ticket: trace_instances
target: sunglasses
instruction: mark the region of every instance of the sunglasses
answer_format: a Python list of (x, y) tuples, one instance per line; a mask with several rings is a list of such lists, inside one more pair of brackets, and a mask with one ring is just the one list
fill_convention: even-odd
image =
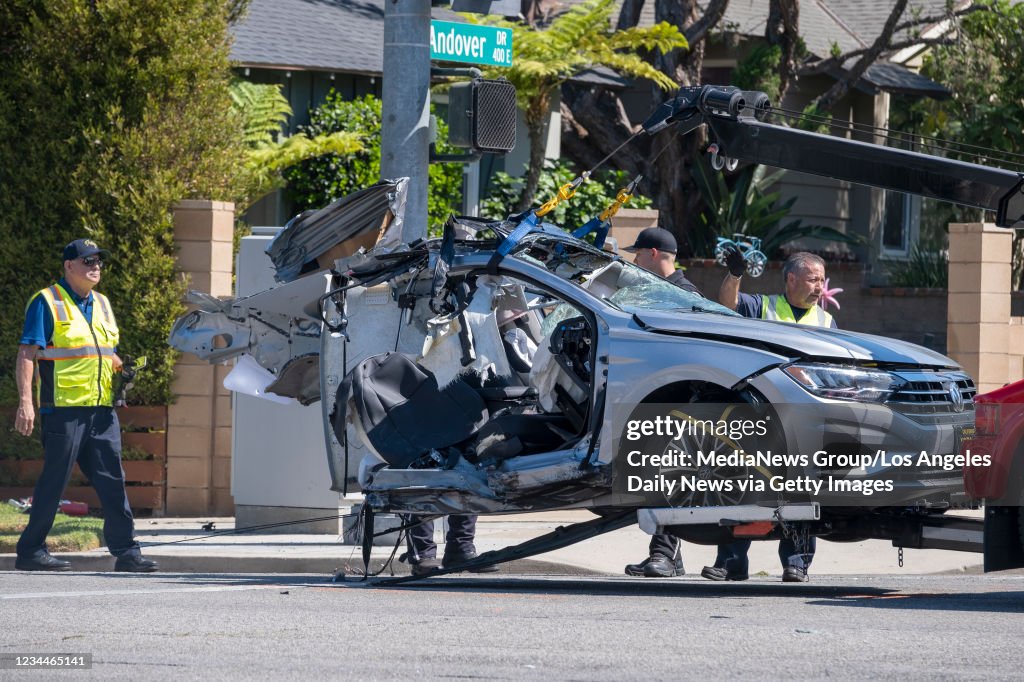
[(104, 265), (104, 261), (98, 256), (93, 256), (80, 259), (83, 264), (88, 267), (96, 266), (101, 267)]

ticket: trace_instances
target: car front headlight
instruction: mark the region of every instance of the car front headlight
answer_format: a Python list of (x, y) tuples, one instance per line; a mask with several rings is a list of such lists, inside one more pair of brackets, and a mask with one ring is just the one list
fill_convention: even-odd
[(796, 363), (784, 367), (783, 371), (806, 390), (812, 394), (823, 398), (878, 403), (884, 402), (903, 385), (903, 380), (886, 371), (875, 369), (822, 364)]

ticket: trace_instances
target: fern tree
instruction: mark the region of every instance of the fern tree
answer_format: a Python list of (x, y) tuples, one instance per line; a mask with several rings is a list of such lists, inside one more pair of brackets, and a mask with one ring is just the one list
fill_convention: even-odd
[(281, 93), (280, 86), (273, 84), (259, 84), (238, 80), (231, 84), (231, 96), (235, 112), (239, 115), (244, 132), (245, 152), (243, 171), (243, 198), (240, 202), (240, 211), (271, 191), (284, 186), (283, 170), (308, 159), (327, 154), (349, 155), (364, 149), (358, 135), (350, 132), (334, 132), (310, 137), (301, 132), (287, 137), (282, 135), (282, 128), (293, 112), (287, 100)]
[(662, 52), (687, 47), (686, 39), (677, 28), (664, 22), (648, 28), (635, 27), (618, 31), (612, 29), (611, 16), (615, 6), (614, 0), (586, 0), (553, 20), (546, 28), (538, 29), (497, 19), (468, 16), (469, 21), (507, 27), (513, 31), (513, 66), (497, 67), (484, 71), (487, 77), (505, 77), (516, 87), (518, 106), (523, 112), (529, 138), (530, 158), (526, 181), (516, 210), (524, 210), (532, 203), (544, 162), (545, 135), (553, 98), (563, 83), (580, 72), (596, 66), (606, 66), (624, 75), (649, 79), (666, 91), (675, 88), (677, 83), (642, 59), (638, 51), (658, 50)]

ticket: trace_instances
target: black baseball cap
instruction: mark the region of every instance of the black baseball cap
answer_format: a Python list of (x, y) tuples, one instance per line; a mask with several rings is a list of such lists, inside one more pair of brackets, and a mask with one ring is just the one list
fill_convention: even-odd
[(73, 260), (84, 258), (98, 254), (109, 256), (109, 250), (101, 249), (93, 240), (86, 238), (74, 240), (63, 248), (63, 261)]
[(677, 251), (677, 243), (675, 238), (669, 230), (659, 227), (647, 228), (640, 232), (632, 246), (626, 247), (625, 251), (634, 252), (640, 249), (653, 248), (661, 251), (675, 254)]

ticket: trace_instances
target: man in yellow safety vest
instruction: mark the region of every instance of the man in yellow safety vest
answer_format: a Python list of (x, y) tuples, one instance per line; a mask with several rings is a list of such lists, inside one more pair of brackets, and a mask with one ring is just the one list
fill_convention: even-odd
[[(818, 305), (825, 288), (825, 262), (819, 256), (806, 252), (793, 253), (783, 264), (784, 293), (772, 295), (752, 295), (739, 292), (740, 282), (746, 270), (746, 261), (738, 248), (732, 246), (726, 250), (726, 263), (729, 270), (719, 288), (719, 303), (747, 317), (834, 328), (836, 324), (831, 315)], [(713, 580), (745, 580), (748, 576), (748, 554), (751, 540), (739, 540), (731, 544), (719, 546), (714, 566), (704, 567), (701, 576)], [(778, 553), (783, 566), (783, 582), (806, 582), (808, 570), (816, 549), (815, 537), (810, 536), (805, 552), (800, 552), (792, 539), (787, 538), (780, 541)]]
[(123, 365), (117, 354), (119, 332), (109, 299), (93, 289), (100, 281), (105, 251), (88, 239), (78, 239), (65, 246), (63, 256), (64, 278), (37, 293), (29, 302), (16, 362), (16, 382), (20, 400), (15, 422), (16, 431), (28, 437), (33, 430), (36, 414), (32, 387), (34, 374), (37, 380), (45, 464), (34, 491), (29, 521), (17, 544), (16, 569), (31, 571), (69, 571), (71, 563), (50, 556), (45, 542), (76, 461), (96, 490), (104, 512), (104, 536), (109, 551), (116, 557), (114, 568), (118, 571), (149, 572), (157, 570), (157, 563), (144, 558), (134, 537), (134, 522), (126, 492), (121, 457), (120, 427), (114, 408), (113, 378)]
[(819, 256), (806, 252), (793, 253), (783, 264), (784, 293), (771, 295), (744, 294), (739, 291), (740, 283), (746, 267), (745, 261), (739, 250), (734, 247), (727, 251), (727, 263), (729, 270), (719, 288), (719, 303), (747, 317), (825, 327), (836, 327), (831, 315), (818, 305), (825, 288), (825, 263)]

